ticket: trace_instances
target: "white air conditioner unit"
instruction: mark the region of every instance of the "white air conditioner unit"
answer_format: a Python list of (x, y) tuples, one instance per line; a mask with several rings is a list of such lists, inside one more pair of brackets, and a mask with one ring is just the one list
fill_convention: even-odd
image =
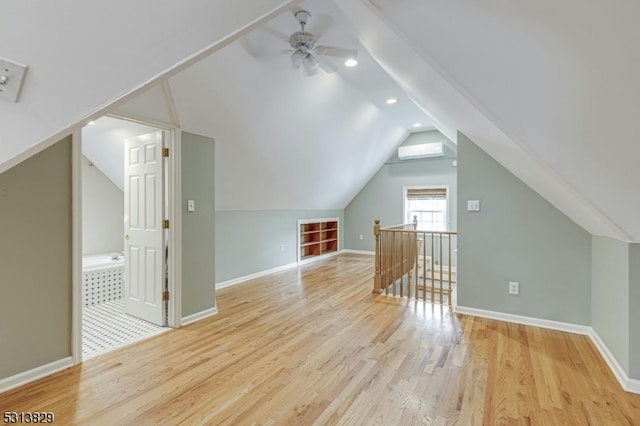
[(435, 143), (431, 143), (415, 145), (402, 146), (398, 148), (398, 156), (400, 160), (404, 160), (421, 158), (436, 157), (440, 157), (444, 155), (442, 142), (437, 142)]

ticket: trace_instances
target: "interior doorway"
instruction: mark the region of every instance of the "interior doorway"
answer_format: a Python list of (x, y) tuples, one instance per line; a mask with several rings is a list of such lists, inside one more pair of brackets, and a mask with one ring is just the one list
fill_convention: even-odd
[(172, 134), (170, 129), (113, 117), (104, 117), (85, 126), (80, 135), (79, 176), (81, 183), (81, 287), (81, 308), (79, 314), (80, 325), (75, 337), (81, 341), (81, 359), (86, 359), (164, 331), (169, 323), (169, 305), (164, 296), (169, 293), (169, 242), (171, 235), (163, 225), (171, 210), (170, 162), (163, 155), (171, 142)]

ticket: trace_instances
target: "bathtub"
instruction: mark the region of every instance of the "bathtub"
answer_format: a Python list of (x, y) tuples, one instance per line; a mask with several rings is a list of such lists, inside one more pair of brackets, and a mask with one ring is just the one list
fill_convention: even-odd
[(83, 257), (83, 306), (86, 307), (94, 305), (124, 298), (124, 256), (120, 255), (116, 260), (111, 258), (116, 254), (106, 253), (105, 254), (93, 255)]

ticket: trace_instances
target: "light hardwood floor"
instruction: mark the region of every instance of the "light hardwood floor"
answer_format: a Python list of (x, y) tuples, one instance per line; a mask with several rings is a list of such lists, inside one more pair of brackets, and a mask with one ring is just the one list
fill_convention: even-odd
[(343, 255), (218, 291), (218, 315), (90, 360), (78, 366), (0, 395), (0, 414), (5, 411), (53, 411), (58, 425), (188, 424), (378, 424), (382, 425), (443, 424), (479, 425), (512, 424), (640, 425), (640, 396), (624, 393), (587, 337), (508, 323), (451, 314), (448, 308), (381, 295), (372, 295), (372, 256)]

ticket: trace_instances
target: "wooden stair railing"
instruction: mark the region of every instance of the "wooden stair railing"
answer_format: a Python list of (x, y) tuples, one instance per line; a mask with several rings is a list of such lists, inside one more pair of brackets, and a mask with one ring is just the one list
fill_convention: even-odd
[(454, 265), (454, 240), (457, 236), (456, 232), (425, 231), (417, 230), (417, 217), (413, 223), (382, 228), (378, 219), (374, 225), (375, 247), (375, 271), (373, 292), (379, 294), (383, 293), (418, 299), (428, 300), (432, 302), (451, 304), (453, 288), (456, 282), (456, 269)]

